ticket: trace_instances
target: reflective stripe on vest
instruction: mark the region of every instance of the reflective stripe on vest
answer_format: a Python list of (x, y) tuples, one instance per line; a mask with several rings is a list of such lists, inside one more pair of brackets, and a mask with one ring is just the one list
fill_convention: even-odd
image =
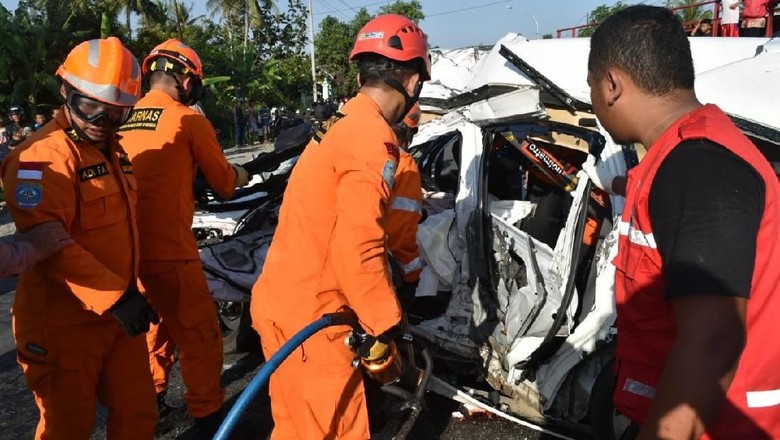
[(658, 249), (654, 238), (653, 233), (645, 234), (641, 231), (628, 222), (620, 221), (618, 228), (619, 235), (628, 237), (629, 241), (634, 244), (653, 249)]
[(641, 382), (631, 378), (627, 378), (623, 386), (623, 391), (633, 394), (651, 399), (655, 396), (656, 388), (650, 386)]
[(389, 208), (392, 209), (410, 212), (418, 214), (422, 214), (422, 204), (418, 201), (411, 198), (395, 196)]
[(422, 269), (422, 264), (420, 259), (418, 256), (408, 263), (404, 263), (397, 261), (402, 270), (405, 275), (420, 269)]
[(747, 406), (750, 408), (763, 408), (780, 405), (780, 389), (774, 389), (776, 390), (758, 391), (747, 391), (746, 396)]

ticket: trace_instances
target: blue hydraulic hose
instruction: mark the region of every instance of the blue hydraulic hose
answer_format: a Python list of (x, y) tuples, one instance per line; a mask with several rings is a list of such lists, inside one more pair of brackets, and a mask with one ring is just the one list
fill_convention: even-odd
[(337, 316), (328, 314), (309, 324), (290, 339), (264, 364), (240, 396), (222, 423), (213, 440), (227, 440), (238, 422), (240, 417), (254, 398), (257, 393), (268, 381), (270, 376), (291, 353), (313, 335), (323, 329), (330, 326), (344, 324)]

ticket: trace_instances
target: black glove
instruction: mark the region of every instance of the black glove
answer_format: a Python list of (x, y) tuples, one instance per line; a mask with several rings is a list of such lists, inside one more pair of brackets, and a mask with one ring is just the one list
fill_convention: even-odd
[(402, 309), (404, 313), (409, 313), (412, 308), (414, 304), (416, 292), (419, 283), (419, 279), (412, 282), (408, 282), (404, 281), (401, 286), (397, 290), (397, 295)]
[(128, 336), (133, 337), (148, 332), (150, 327), (150, 323), (159, 324), (159, 317), (151, 306), (141, 294), (135, 286), (130, 286), (109, 310), (120, 323)]

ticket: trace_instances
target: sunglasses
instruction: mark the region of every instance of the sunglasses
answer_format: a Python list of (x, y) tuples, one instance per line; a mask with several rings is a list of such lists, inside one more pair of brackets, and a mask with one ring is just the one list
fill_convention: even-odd
[(116, 106), (103, 103), (71, 90), (68, 94), (67, 101), (67, 106), (81, 119), (90, 123), (95, 123), (104, 118), (108, 126), (119, 127), (126, 121), (133, 106)]

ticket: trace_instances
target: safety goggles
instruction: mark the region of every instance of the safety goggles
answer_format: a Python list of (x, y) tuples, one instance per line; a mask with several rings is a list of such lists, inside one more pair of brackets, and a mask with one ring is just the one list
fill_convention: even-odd
[(133, 106), (116, 106), (104, 103), (93, 99), (72, 90), (68, 93), (67, 100), (67, 107), (81, 119), (90, 123), (96, 123), (101, 119), (105, 119), (106, 123), (113, 127), (120, 127), (126, 120)]

